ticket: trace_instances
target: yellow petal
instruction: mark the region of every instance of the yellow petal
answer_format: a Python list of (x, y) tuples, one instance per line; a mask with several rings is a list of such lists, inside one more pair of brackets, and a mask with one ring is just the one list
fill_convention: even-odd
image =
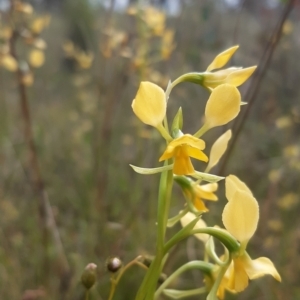
[(218, 188), (218, 183), (207, 183), (209, 184), (205, 184), (200, 186), (202, 191), (209, 192), (216, 192)]
[[(184, 227), (188, 225), (189, 223), (195, 219), (195, 215), (190, 212), (188, 212), (185, 216), (181, 218), (181, 225)], [(197, 229), (206, 228), (206, 223), (201, 219), (200, 218), (196, 224), (195, 223), (194, 229)], [(205, 242), (208, 240), (209, 236), (210, 235), (204, 234), (195, 234), (195, 237), (200, 240), (204, 242)]]
[(244, 290), (248, 285), (248, 276), (244, 268), (243, 261), (239, 258), (237, 258), (233, 260), (234, 266), (234, 283), (233, 288), (236, 292), (240, 292)]
[(188, 156), (207, 162), (208, 161), (208, 157), (200, 150), (195, 148), (189, 147), (187, 149)]
[(178, 147), (180, 148), (177, 148), (175, 153), (174, 162), (173, 173), (177, 175), (189, 175), (194, 173), (195, 171), (192, 164), (190, 159), (185, 150), (183, 147)]
[(230, 59), (235, 52), (239, 47), (240, 46), (235, 46), (228, 49), (217, 55), (210, 65), (208, 66), (207, 71), (209, 71), (223, 67)]
[(194, 191), (197, 197), (202, 199), (215, 201), (219, 199), (218, 198), (213, 192), (217, 190), (218, 184), (216, 183), (208, 183), (210, 184), (203, 185), (199, 186), (201, 185), (194, 186)]
[(240, 110), (241, 96), (237, 88), (232, 85), (226, 84), (222, 84), (214, 89), (211, 94), (208, 100), (205, 111), (206, 121), (207, 126), (210, 128), (227, 124), (229, 122), (235, 118), (238, 114)]
[(261, 277), (265, 275), (270, 275), (274, 277), (277, 281), (281, 282), (281, 278), (274, 265), (271, 260), (265, 257), (261, 257), (257, 259), (253, 260), (246, 254), (241, 257), (243, 260), (244, 267), (250, 279), (256, 279)]
[(237, 190), (234, 194), (232, 198), (226, 205), (224, 208), (222, 216), (223, 223), (226, 229), (238, 240), (242, 243), (248, 241), (253, 235), (256, 230), (258, 222), (259, 216), (259, 207), (257, 202), (255, 198), (251, 195), (245, 191)]
[(204, 141), (189, 134), (186, 134), (172, 141), (171, 142), (169, 145), (175, 147), (185, 144), (197, 149), (202, 150), (205, 148), (205, 143)]
[(150, 82), (141, 82), (139, 89), (135, 98), (132, 103), (132, 107), (134, 112), (141, 121), (151, 126), (155, 127), (159, 126), (162, 122), (165, 116), (166, 112), (166, 105), (165, 94), (162, 88)]
[(239, 190), (243, 191), (251, 195), (252, 195), (252, 193), (251, 191), (244, 182), (242, 182), (239, 178), (234, 175), (230, 175), (226, 177), (225, 182), (226, 196), (229, 202), (232, 199), (236, 191)]
[(227, 84), (231, 84), (237, 87), (241, 85), (252, 75), (256, 68), (256, 66), (252, 66), (252, 67), (241, 69), (233, 72), (229, 74), (226, 80)]
[(32, 50), (29, 55), (29, 59), (30, 65), (36, 68), (41, 67), (44, 63), (45, 59), (44, 52), (40, 50)]
[(200, 212), (207, 212), (209, 211), (202, 200), (198, 198), (195, 198), (193, 202), (194, 207)]
[(174, 147), (170, 147), (168, 146), (164, 153), (162, 155), (159, 159), (159, 162), (172, 158), (174, 155), (174, 149), (175, 151)]
[(231, 130), (228, 130), (216, 140), (211, 149), (210, 155), (209, 158), (209, 162), (207, 167), (207, 171), (211, 170), (219, 161), (225, 152), (227, 148), (228, 143), (231, 138), (232, 135)]

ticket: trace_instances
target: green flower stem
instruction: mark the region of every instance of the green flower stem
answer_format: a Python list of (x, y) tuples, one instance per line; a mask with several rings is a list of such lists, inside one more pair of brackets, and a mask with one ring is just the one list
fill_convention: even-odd
[(204, 228), (191, 230), (182, 234), (176, 235), (171, 238), (165, 245), (164, 249), (165, 253), (168, 253), (171, 248), (182, 240), (192, 235), (199, 233), (203, 233), (211, 235), (218, 239), (230, 252), (238, 252), (240, 248), (240, 244), (239, 243), (231, 234), (224, 230), (217, 228), (211, 227), (208, 227)]
[[(227, 264), (227, 261), (225, 261), (225, 262), (220, 259), (215, 251), (215, 248), (214, 241), (213, 237), (210, 237), (210, 238), (206, 244), (205, 246), (206, 250), (206, 252), (213, 261), (220, 266), (223, 266)], [(228, 252), (227, 248), (224, 247), (226, 255), (228, 256)]]
[[(118, 274), (119, 275), (115, 278), (112, 277), (111, 280), (111, 286), (109, 295), (108, 300), (112, 300), (117, 286), (120, 280), (126, 271), (131, 267), (135, 265), (136, 265), (146, 270), (148, 270), (148, 267), (146, 266), (138, 260), (143, 257), (141, 256), (139, 256), (134, 259), (135, 260), (130, 261), (127, 265), (122, 268)], [(88, 298), (84, 299), (87, 300)]]
[[(166, 128), (161, 124), (157, 127), (156, 127), (157, 129), (166, 140), (167, 142), (171, 142), (173, 139)], [(165, 118), (166, 120), (166, 117)]]
[(227, 264), (221, 267), (220, 268), (217, 278), (213, 285), (213, 286), (208, 295), (206, 299), (207, 300), (218, 300), (217, 295), (218, 289), (223, 278), (230, 264), (232, 259), (231, 256), (228, 259)]
[(199, 269), (203, 271), (205, 273), (209, 274), (212, 272), (214, 265), (212, 264), (200, 261), (192, 261), (183, 265), (179, 268), (172, 274), (168, 277), (155, 293), (154, 300), (158, 298), (165, 288), (174, 280), (179, 276), (186, 271), (194, 269)]
[(207, 132), (210, 128), (207, 123), (204, 123), (202, 127), (194, 134), (194, 137), (200, 138), (201, 136)]
[[(164, 262), (164, 258), (166, 253), (164, 249), (166, 228), (167, 226), (169, 210), (171, 198), (171, 194), (173, 183), (173, 174), (172, 170), (162, 172), (160, 182), (159, 188), (158, 203), (157, 226), (157, 238), (156, 253), (155, 258), (151, 264), (149, 269), (140, 287), (135, 300), (153, 300), (154, 295), (159, 276)], [(164, 165), (168, 165), (169, 161), (165, 161)]]
[[(193, 82), (199, 84), (203, 77), (202, 77), (200, 73), (187, 73), (180, 76), (168, 85), (166, 92), (165, 91), (166, 97), (166, 101), (168, 101), (169, 96), (173, 88), (178, 84), (182, 82), (188, 81)], [(193, 77), (197, 77), (198, 80), (193, 81), (192, 78), (195, 78)]]
[(89, 289), (86, 289), (85, 294), (85, 298), (83, 299), (88, 300), (89, 300)]

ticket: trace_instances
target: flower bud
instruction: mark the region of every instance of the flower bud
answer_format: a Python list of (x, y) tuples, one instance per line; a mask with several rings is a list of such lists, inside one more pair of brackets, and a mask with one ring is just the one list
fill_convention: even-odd
[(109, 258), (106, 262), (106, 267), (109, 272), (116, 273), (118, 271), (119, 271), (123, 264), (120, 258), (116, 257), (111, 257), (113, 258)]
[(88, 290), (95, 284), (97, 277), (96, 271), (97, 269), (97, 265), (93, 263), (89, 263), (85, 268), (84, 272), (82, 274), (81, 278), (81, 282), (86, 289)]

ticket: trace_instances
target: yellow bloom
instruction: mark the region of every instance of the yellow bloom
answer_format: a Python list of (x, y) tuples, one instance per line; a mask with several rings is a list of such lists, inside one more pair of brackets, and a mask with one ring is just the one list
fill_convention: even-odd
[(209, 183), (204, 185), (200, 185), (195, 183), (192, 183), (192, 188), (193, 190), (191, 191), (187, 189), (183, 190), (183, 191), (186, 196), (187, 197), (192, 200), (193, 204), (198, 211), (207, 212), (208, 210), (204, 203), (203, 199), (206, 200), (217, 201), (218, 199), (214, 192), (216, 192), (218, 185), (217, 183)]
[(243, 84), (252, 74), (256, 70), (256, 66), (249, 67), (244, 69), (239, 67), (234, 67), (212, 72), (213, 70), (221, 68), (228, 62), (239, 46), (235, 46), (228, 49), (217, 55), (213, 61), (208, 67), (206, 71), (203, 75), (204, 76), (203, 85), (212, 90), (218, 86), (225, 83), (231, 84), (237, 87)]
[(244, 68), (234, 67), (226, 69), (213, 72), (207, 72), (203, 73), (203, 85), (209, 89), (212, 90), (218, 86), (225, 83), (235, 85), (233, 86), (237, 87), (241, 85), (252, 75), (256, 68), (256, 66), (251, 66), (253, 67)]
[(194, 137), (188, 134), (186, 134), (170, 142), (162, 156), (160, 157), (159, 161), (163, 161), (170, 158), (174, 157), (174, 162), (173, 173), (179, 175), (186, 175), (193, 174), (195, 171), (190, 159), (191, 157), (207, 162), (208, 160), (207, 156), (201, 151), (205, 148), (205, 142), (202, 140)]
[(165, 116), (166, 112), (166, 105), (165, 94), (162, 88), (150, 82), (141, 82), (141, 83), (136, 96), (132, 103), (132, 107), (134, 112), (139, 119), (144, 123), (151, 126), (156, 127), (156, 128), (162, 126), (162, 122)]
[(206, 116), (205, 126), (209, 129), (217, 126), (221, 126), (226, 124), (235, 118), (238, 114), (240, 110), (241, 96), (237, 88), (232, 85), (226, 84), (222, 84), (213, 90), (207, 102), (205, 110), (205, 118)]
[(226, 178), (226, 195), (228, 198), (228, 202), (225, 207), (222, 215), (223, 223), (228, 232), (236, 238), (240, 242), (241, 246), (239, 253), (233, 253), (233, 260), (225, 275), (226, 289), (237, 292), (243, 291), (248, 285), (248, 280), (258, 278), (268, 274), (273, 276), (276, 280), (281, 281), (280, 276), (273, 264), (268, 258), (262, 257), (252, 260), (245, 250), (248, 242), (255, 232), (257, 227), (259, 216), (259, 208), (256, 200), (247, 186), (236, 177), (232, 175)]

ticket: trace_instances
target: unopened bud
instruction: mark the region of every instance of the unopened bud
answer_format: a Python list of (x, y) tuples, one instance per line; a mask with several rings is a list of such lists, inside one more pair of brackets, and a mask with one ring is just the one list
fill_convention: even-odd
[(116, 257), (111, 257), (113, 258), (109, 258), (106, 262), (106, 266), (107, 270), (113, 273), (116, 273), (122, 266), (122, 262), (120, 258)]
[(88, 291), (95, 283), (97, 278), (96, 269), (97, 271), (97, 265), (93, 263), (89, 263), (85, 268), (84, 272), (82, 274), (81, 278), (81, 282)]

